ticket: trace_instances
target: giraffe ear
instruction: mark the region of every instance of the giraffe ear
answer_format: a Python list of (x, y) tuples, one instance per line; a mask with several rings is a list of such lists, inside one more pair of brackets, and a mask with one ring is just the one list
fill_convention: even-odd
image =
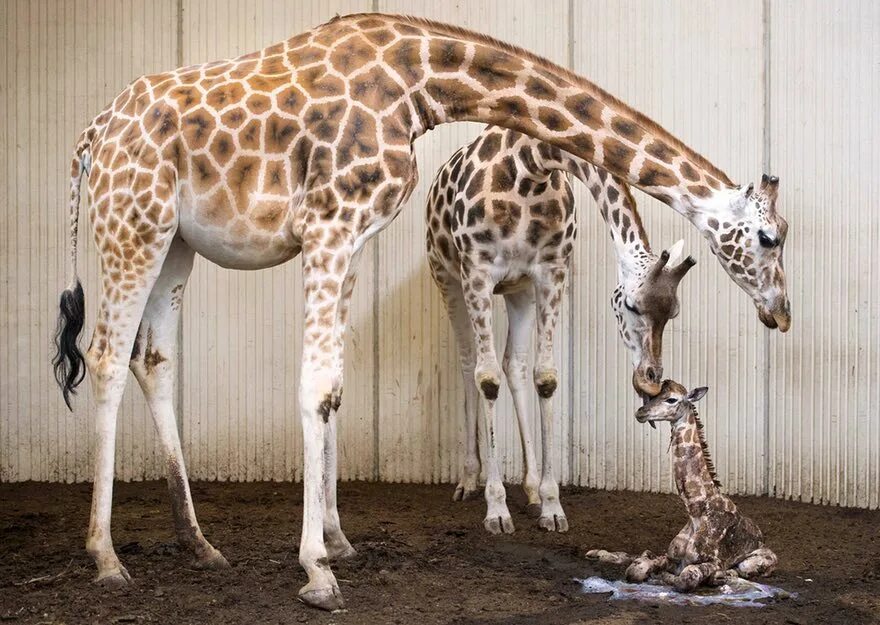
[(701, 399), (706, 395), (708, 391), (708, 387), (699, 387), (694, 389), (687, 395), (686, 400), (692, 403), (695, 403)]
[(674, 266), (679, 258), (680, 258), (682, 253), (684, 244), (684, 240), (680, 239), (675, 243), (667, 249), (667, 251), (669, 258), (667, 262), (667, 266)]

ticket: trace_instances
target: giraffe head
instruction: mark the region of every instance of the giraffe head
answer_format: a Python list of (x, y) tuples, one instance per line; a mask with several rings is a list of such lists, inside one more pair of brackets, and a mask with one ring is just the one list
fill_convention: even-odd
[(708, 240), (712, 250), (725, 270), (733, 280), (752, 297), (762, 323), (770, 328), (778, 328), (784, 332), (789, 329), (791, 322), (790, 305), (786, 290), (786, 282), (783, 264), (783, 250), (789, 225), (776, 210), (779, 179), (765, 174), (757, 191), (752, 184), (734, 189), (732, 199), (720, 209), (706, 212), (702, 229)]
[(660, 392), (662, 376), (662, 341), (664, 329), (668, 321), (679, 314), (680, 306), (677, 291), (679, 283), (696, 262), (690, 255), (680, 263), (675, 264), (682, 251), (684, 241), (680, 241), (658, 256), (646, 251), (620, 274), (619, 282), (612, 295), (612, 305), (617, 319), (619, 333), (624, 343), (630, 351), (634, 369), (632, 380), (635, 391), (644, 398), (651, 397)]
[(699, 387), (689, 392), (683, 385), (668, 379), (663, 381), (660, 392), (637, 410), (635, 416), (640, 423), (648, 422), (653, 426), (656, 421), (669, 421), (674, 423), (687, 416), (695, 403), (705, 396), (708, 391), (708, 387)]

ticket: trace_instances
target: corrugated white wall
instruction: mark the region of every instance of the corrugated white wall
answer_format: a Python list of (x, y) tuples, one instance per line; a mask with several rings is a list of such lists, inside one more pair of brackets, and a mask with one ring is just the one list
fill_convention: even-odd
[[(786, 257), (796, 320), (789, 335), (771, 334), (760, 327), (748, 298), (729, 281), (696, 233), (670, 210), (640, 193), (637, 198), (656, 249), (682, 238), (699, 263), (682, 286), (683, 313), (667, 330), (666, 372), (687, 384), (711, 386), (704, 413), (721, 478), (732, 492), (761, 493), (857, 506), (880, 506), (880, 272), (880, 221), (876, 209), (880, 37), (880, 6), (868, 0), (837, 5), (774, 0), (696, 4), (686, 2), (529, 0), (444, 3), (398, 0), (303, 1), (169, 0), (142, 5), (105, 0), (45, 1), (0, 1), (0, 146), (0, 274), (4, 291), (0, 317), (0, 480), (74, 481), (91, 478), (89, 392), (85, 389), (72, 416), (65, 411), (47, 366), (58, 295), (66, 280), (66, 192), (71, 148), (80, 128), (138, 74), (239, 54), (302, 31), (338, 13), (368, 10), (414, 13), (461, 24), (525, 46), (586, 75), (659, 121), (740, 181), (755, 180), (765, 167), (782, 178), (782, 210), (792, 225)], [(461, 458), (462, 396), (454, 339), (423, 258), (423, 204), (430, 179), (449, 154), (480, 131), (475, 123), (438, 128), (417, 143), (422, 180), (403, 215), (364, 252), (348, 340), (345, 399), (340, 416), (341, 478), (436, 482), (455, 480)], [(297, 479), (301, 476), (301, 438), (297, 408), (301, 307), (299, 261), (265, 272), (232, 272), (199, 260), (185, 298), (179, 402), (185, 451), (193, 478), (226, 480)], [(619, 343), (607, 300), (617, 277), (605, 227), (587, 193), (580, 189), (580, 241), (558, 349), (563, 384), (556, 400), (561, 423), (554, 454), (563, 481), (607, 488), (670, 490), (664, 434), (634, 423), (628, 357)], [(150, 417), (133, 383), (123, 405), (117, 465), (122, 480), (161, 477)], [(504, 393), (499, 414), (507, 477), (517, 482), (522, 471), (510, 398)], [(81, 262), (90, 320), (94, 319), (97, 264), (91, 245)], [(496, 315), (500, 351), (506, 327), (502, 309)]]

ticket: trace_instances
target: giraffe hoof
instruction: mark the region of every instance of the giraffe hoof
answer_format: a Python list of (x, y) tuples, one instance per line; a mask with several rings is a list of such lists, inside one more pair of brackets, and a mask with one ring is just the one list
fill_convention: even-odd
[(509, 534), (513, 534), (515, 530), (513, 522), (510, 516), (504, 517), (487, 517), (484, 521), (484, 527), (490, 534), (497, 535), (502, 533)]
[(539, 518), (541, 515), (541, 503), (528, 503), (525, 511), (528, 518), (535, 519)]
[(204, 556), (197, 559), (193, 564), (194, 568), (201, 570), (224, 570), (230, 568), (230, 564), (220, 551), (215, 549), (212, 553), (209, 553)]
[(562, 515), (548, 515), (546, 516), (541, 516), (538, 521), (538, 526), (550, 532), (556, 532), (563, 533), (568, 531), (568, 525), (567, 518)]
[(108, 590), (117, 590), (128, 586), (131, 582), (131, 578), (124, 566), (120, 565), (118, 569), (111, 570), (106, 573), (100, 573), (94, 581), (94, 583)]
[(453, 497), (453, 501), (466, 501), (474, 498), (478, 495), (478, 491), (475, 486), (472, 488), (464, 486), (460, 484), (456, 488)]
[(334, 549), (328, 546), (328, 558), (335, 561), (349, 560), (355, 558), (358, 554), (357, 550), (349, 544)]
[(310, 590), (301, 589), (297, 598), (307, 606), (328, 611), (338, 610), (344, 608), (344, 601), (338, 586), (334, 586), (329, 588), (322, 588)]

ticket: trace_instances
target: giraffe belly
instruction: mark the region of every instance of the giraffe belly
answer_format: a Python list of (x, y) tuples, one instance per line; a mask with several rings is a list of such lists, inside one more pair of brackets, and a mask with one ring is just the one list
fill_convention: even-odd
[(233, 217), (222, 222), (209, 222), (199, 217), (211, 212), (212, 208), (196, 201), (182, 207), (180, 213), (179, 236), (198, 253), (212, 262), (225, 268), (244, 270), (264, 269), (281, 264), (297, 256), (301, 250), (301, 242), (293, 235), (290, 223), (292, 211), (286, 206), (279, 206), (280, 216), (271, 228), (261, 227), (243, 216)]

